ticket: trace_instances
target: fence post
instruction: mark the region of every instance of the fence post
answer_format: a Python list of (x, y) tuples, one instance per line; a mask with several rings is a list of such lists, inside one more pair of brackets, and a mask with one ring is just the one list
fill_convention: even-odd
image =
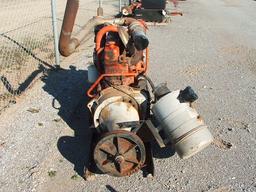
[(122, 0), (119, 0), (119, 11), (121, 14), (122, 6)]
[(56, 12), (57, 8), (56, 4), (56, 0), (51, 0), (51, 5), (52, 19), (52, 23), (54, 39), (54, 43), (55, 57), (56, 68), (59, 68), (60, 66), (60, 61), (59, 48), (58, 41), (59, 37), (58, 39), (57, 21), (57, 16)]

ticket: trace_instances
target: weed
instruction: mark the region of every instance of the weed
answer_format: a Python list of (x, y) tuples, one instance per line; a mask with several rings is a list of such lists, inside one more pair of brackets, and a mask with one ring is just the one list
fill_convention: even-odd
[(51, 178), (56, 176), (57, 171), (48, 171), (48, 176), (51, 177)]
[(73, 180), (76, 180), (80, 177), (76, 174), (72, 175), (74, 176), (71, 176), (72, 181)]
[(28, 112), (33, 113), (39, 113), (40, 109), (36, 108), (29, 107), (31, 108), (27, 109)]

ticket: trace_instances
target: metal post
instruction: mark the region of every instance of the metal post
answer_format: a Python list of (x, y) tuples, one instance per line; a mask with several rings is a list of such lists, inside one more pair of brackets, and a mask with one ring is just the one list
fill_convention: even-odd
[(56, 0), (51, 0), (51, 4), (52, 20), (52, 25), (53, 29), (54, 41), (55, 57), (55, 62), (56, 68), (59, 68), (60, 66), (60, 61), (59, 48), (58, 41), (59, 37), (58, 39), (57, 21), (56, 8), (57, 8), (56, 4)]
[(97, 16), (103, 16), (103, 11), (102, 4), (102, 0), (99, 0), (99, 4), (97, 10)]
[(122, 6), (122, 0), (119, 0), (119, 11), (121, 14)]

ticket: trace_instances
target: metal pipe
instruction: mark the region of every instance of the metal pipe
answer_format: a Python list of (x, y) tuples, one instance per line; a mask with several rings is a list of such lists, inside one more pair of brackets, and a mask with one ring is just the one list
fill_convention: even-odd
[(76, 38), (71, 38), (72, 33), (74, 24), (78, 9), (79, 5), (79, 0), (67, 0), (67, 3), (64, 17), (61, 31), (59, 43), (59, 50), (62, 56), (68, 56), (73, 53), (80, 43), (78, 39)]
[(59, 49), (58, 44), (58, 36), (57, 23), (56, 8), (57, 7), (56, 4), (56, 0), (51, 0), (51, 4), (52, 20), (53, 29), (54, 41), (55, 57), (55, 63), (56, 67), (60, 67), (60, 56), (58, 50)]
[(79, 0), (67, 0), (67, 3), (63, 21), (59, 42), (59, 50), (60, 54), (66, 57), (72, 54), (75, 50), (80, 44), (83, 41), (87, 38), (90, 33), (92, 33), (95, 26), (106, 23), (107, 22), (113, 22), (113, 19), (106, 19), (99, 17), (95, 17), (89, 20), (75, 36), (73, 38), (72, 35), (73, 29), (75, 21), (79, 6)]
[(87, 92), (87, 96), (91, 98), (93, 98), (97, 95), (95, 94), (93, 94), (92, 91), (94, 90), (104, 77), (115, 77), (122, 76), (120, 77), (130, 76), (134, 76), (134, 77), (138, 74), (134, 73), (115, 73), (113, 74), (104, 74), (100, 75), (100, 76), (88, 90)]
[(108, 25), (110, 26), (107, 26), (101, 29), (98, 33), (96, 39), (96, 48), (95, 48), (97, 52), (98, 55), (99, 53), (99, 52), (101, 48), (100, 45), (101, 47), (101, 42), (104, 35), (108, 32), (118, 32), (118, 30), (117, 26), (112, 25)]
[(102, 4), (102, 0), (99, 0), (99, 5), (97, 9), (97, 16), (103, 16), (103, 11)]
[(122, 0), (119, 0), (119, 11), (121, 14), (122, 8)]
[(146, 29), (145, 25), (141, 22), (135, 19), (131, 18), (125, 18), (125, 23), (128, 27), (129, 25), (129, 30), (134, 42), (136, 49), (140, 51), (146, 49), (148, 47), (149, 43), (149, 41), (146, 35)]

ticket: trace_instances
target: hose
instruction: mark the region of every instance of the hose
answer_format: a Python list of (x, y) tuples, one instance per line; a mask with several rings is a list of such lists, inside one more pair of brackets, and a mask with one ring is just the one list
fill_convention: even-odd
[(144, 74), (140, 74), (139, 77), (141, 77), (147, 80), (150, 86), (151, 86), (152, 92), (156, 91), (155, 90), (155, 86), (153, 82), (148, 76)]
[(151, 102), (151, 103), (155, 103), (156, 102), (156, 98), (154, 94), (156, 88), (153, 82), (148, 76), (144, 74), (140, 74), (138, 77), (138, 79), (141, 78), (145, 79), (149, 84), (151, 88), (151, 92), (152, 94), (153, 95), (149, 94)]

